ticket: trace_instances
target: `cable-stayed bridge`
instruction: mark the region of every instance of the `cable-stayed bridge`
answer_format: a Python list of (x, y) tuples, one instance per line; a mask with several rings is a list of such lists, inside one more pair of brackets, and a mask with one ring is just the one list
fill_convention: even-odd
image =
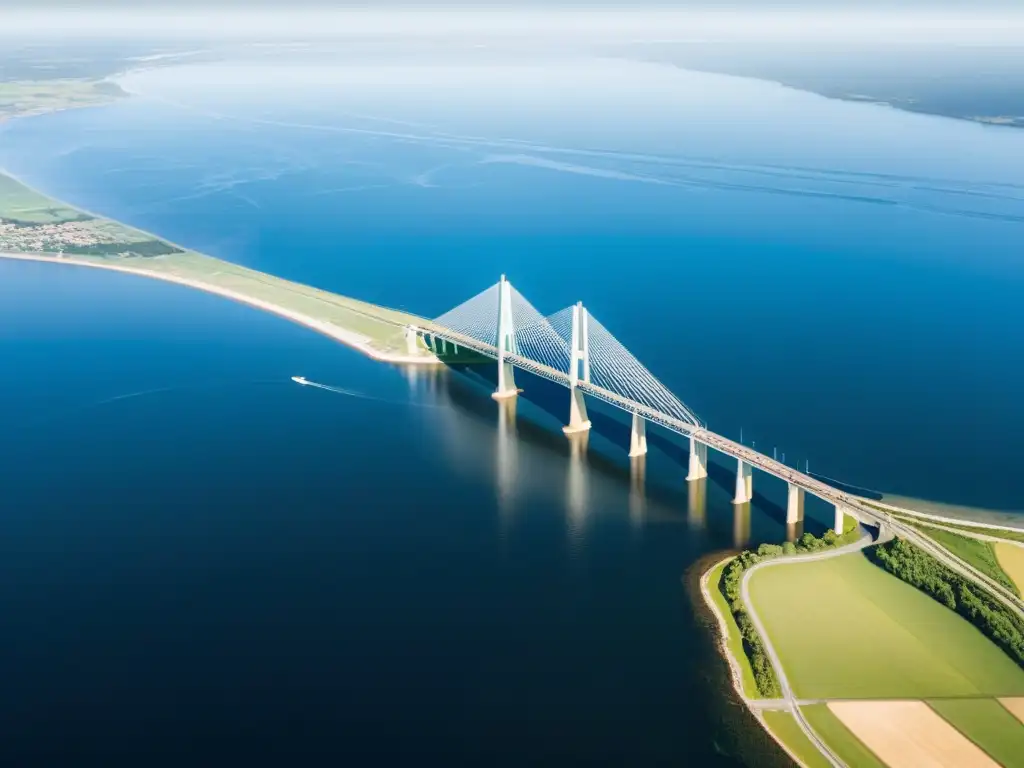
[(545, 317), (503, 277), (495, 284), (428, 323), (406, 329), (410, 345), (422, 337), (430, 347), (440, 352), (469, 350), (498, 362), (498, 384), (493, 396), (498, 399), (518, 396), (514, 370), (519, 369), (561, 384), (570, 391), (567, 435), (588, 430), (586, 398), (602, 401), (631, 414), (630, 456), (640, 456), (647, 452), (646, 427), (648, 421), (690, 440), (688, 481), (707, 477), (707, 450), (709, 446), (737, 460), (735, 504), (747, 503), (752, 499), (754, 466), (789, 483), (787, 523), (802, 520), (805, 491), (835, 505), (835, 529), (842, 533), (844, 514), (877, 523), (889, 515), (834, 487), (708, 429), (698, 416), (663, 384), (579, 302)]
[(518, 396), (515, 374), (517, 368), (558, 383), (569, 390), (567, 435), (590, 430), (586, 404), (587, 398), (602, 401), (631, 414), (630, 456), (639, 457), (647, 452), (646, 423), (650, 422), (689, 439), (689, 482), (707, 477), (707, 449), (711, 447), (737, 461), (734, 504), (748, 503), (752, 500), (754, 467), (788, 482), (787, 524), (802, 520), (806, 492), (835, 506), (834, 530), (842, 533), (845, 514), (911, 540), (951, 568), (990, 587), (999, 599), (1024, 618), (1024, 601), (969, 564), (956, 558), (888, 511), (710, 430), (696, 414), (664, 385), (579, 302), (545, 317), (503, 277), (494, 285), (437, 318), (404, 328), (410, 353), (415, 352), (421, 338), (438, 353), (468, 350), (498, 362), (498, 385), (492, 396), (498, 399)]
[[(647, 452), (646, 423), (651, 422), (689, 439), (689, 482), (706, 478), (708, 446), (737, 460), (734, 504), (745, 504), (752, 500), (754, 467), (788, 482), (787, 524), (803, 519), (804, 497), (807, 492), (835, 506), (834, 531), (843, 533), (845, 515), (879, 526), (879, 539), (895, 533), (914, 543), (953, 570), (989, 587), (994, 596), (1018, 615), (1024, 618), (1024, 603), (1017, 596), (889, 512), (708, 429), (695, 413), (663, 384), (580, 303), (545, 317), (502, 276), (499, 282), (432, 321), (405, 328), (410, 354), (414, 353), (421, 337), (440, 356), (466, 349), (498, 362), (498, 385), (492, 396), (498, 399), (517, 397), (515, 369), (527, 371), (567, 387), (570, 395), (567, 434), (585, 432), (591, 426), (587, 416), (586, 397), (602, 401), (632, 414), (630, 457), (639, 457)], [(780, 678), (784, 701), (806, 734), (817, 744), (830, 764), (842, 768), (844, 763), (820, 740), (802, 714), (777, 657), (767, 645)]]

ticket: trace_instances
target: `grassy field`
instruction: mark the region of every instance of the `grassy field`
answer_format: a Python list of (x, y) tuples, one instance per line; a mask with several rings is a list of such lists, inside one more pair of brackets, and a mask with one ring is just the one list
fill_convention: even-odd
[(1020, 591), (998, 561), (994, 548), (994, 543), (961, 535), (926, 525), (914, 524), (916, 528), (952, 553), (1002, 585), (1019, 595)]
[(1015, 584), (1019, 591), (1024, 588), (1024, 548), (1013, 544), (1005, 543), (994, 543), (995, 554), (1002, 569)]
[[(976, 533), (1002, 539), (1024, 543), (1024, 530), (1010, 530), (1003, 528), (988, 528), (962, 523), (945, 520), (941, 521), (931, 521), (911, 515), (896, 513), (891, 513), (896, 518), (902, 521), (916, 525), (925, 525), (929, 522), (934, 522), (948, 528), (952, 528), (970, 533)], [(867, 502), (866, 504), (882, 511), (889, 511), (884, 508)]]
[(708, 587), (717, 609), (724, 619), (728, 630), (728, 647), (733, 657), (739, 665), (743, 690), (746, 696), (750, 698), (760, 698), (748, 657), (744, 651), (740, 632), (726, 600), (720, 588), (720, 581), (728, 560), (712, 569), (708, 578)]
[(751, 596), (783, 664), (795, 692), (802, 698), (933, 698), (986, 695), (1019, 695), (1024, 692), (1024, 671), (969, 623), (925, 594), (871, 564), (861, 552), (818, 561), (784, 564), (759, 570), (750, 580)]
[(1006, 768), (1024, 768), (1024, 726), (995, 699), (971, 698), (932, 700), (927, 702), (938, 714), (1002, 765)]
[[(410, 314), (367, 303), (256, 271), (192, 251), (184, 251), (158, 257), (74, 255), (76, 259), (118, 266), (137, 272), (167, 275), (238, 293), (329, 324), (364, 337), (371, 346), (383, 351), (405, 351), (403, 326), (409, 324), (427, 325), (428, 321)], [(26, 187), (16, 180), (0, 173), (0, 217), (40, 223), (56, 223), (81, 219), (85, 214)], [(109, 234), (116, 234), (126, 242), (163, 241), (148, 233), (106, 219), (95, 219), (87, 224)]]
[(402, 345), (402, 326), (409, 323), (424, 323), (421, 318), (283, 279), (193, 252), (156, 259), (131, 259), (117, 261), (140, 271), (161, 272), (207, 283), (275, 304), (360, 334), (383, 349)]
[(57, 202), (28, 188), (9, 176), (0, 173), (0, 218), (4, 218), (33, 223), (58, 223), (82, 219), (81, 212)]
[(810, 740), (799, 726), (791, 713), (784, 711), (769, 711), (762, 712), (767, 728), (781, 741), (809, 768), (829, 768), (831, 764)]
[(947, 527), (956, 528), (971, 533), (976, 533), (1002, 539), (1024, 543), (1024, 531), (1011, 531), (1003, 529), (987, 529), (974, 526), (957, 524), (944, 523), (941, 523)]
[(878, 759), (828, 708), (825, 703), (800, 707), (802, 711), (814, 730), (850, 768), (886, 768), (885, 764)]

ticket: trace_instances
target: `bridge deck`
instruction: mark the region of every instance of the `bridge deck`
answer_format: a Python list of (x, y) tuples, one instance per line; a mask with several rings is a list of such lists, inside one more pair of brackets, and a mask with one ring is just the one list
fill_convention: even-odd
[[(949, 553), (945, 549), (886, 511), (870, 505), (858, 497), (853, 496), (754, 450), (698, 425), (689, 423), (590, 383), (581, 381), (576, 385), (585, 393), (630, 413), (634, 413), (675, 433), (692, 438), (699, 442), (801, 488), (806, 492), (836, 506), (860, 521), (879, 525), (881, 535), (897, 534), (907, 539), (953, 570), (973, 580), (987, 585), (994, 596), (1018, 616), (1024, 619), (1024, 601), (987, 575)], [(499, 351), (496, 347), (432, 323), (420, 330), (475, 351), (489, 358), (498, 359)], [(515, 366), (569, 388), (572, 381), (567, 373), (518, 355), (506, 355), (506, 360)]]
[[(584, 393), (630, 413), (635, 413), (648, 420), (682, 436), (690, 437), (721, 452), (804, 489), (808, 493), (843, 508), (845, 512), (859, 519), (876, 520), (889, 517), (875, 509), (868, 507), (846, 493), (750, 448), (704, 428), (683, 421), (588, 382), (579, 381), (577, 386)], [(567, 373), (518, 355), (506, 353), (505, 359), (514, 366), (569, 388), (572, 381)], [(432, 336), (460, 345), (496, 360), (500, 351), (495, 347), (451, 330), (435, 326), (426, 329)]]

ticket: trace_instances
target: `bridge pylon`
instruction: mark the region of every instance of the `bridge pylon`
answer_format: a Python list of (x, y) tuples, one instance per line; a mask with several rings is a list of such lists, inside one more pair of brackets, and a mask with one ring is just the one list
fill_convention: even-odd
[(567, 434), (585, 432), (591, 428), (591, 423), (588, 418), (583, 392), (578, 388), (579, 381), (589, 382), (590, 378), (588, 327), (587, 313), (581, 301), (572, 307), (572, 320), (569, 375), (570, 381), (570, 415), (569, 424), (562, 429)]
[(506, 359), (509, 353), (516, 354), (515, 331), (512, 308), (511, 286), (503, 273), (499, 279), (498, 304), (498, 322), (496, 344), (498, 351), (498, 382), (497, 387), (492, 397), (499, 400), (518, 396), (519, 390), (516, 386), (514, 376), (514, 366)]
[(844, 514), (842, 506), (836, 503), (835, 508), (835, 517), (833, 529), (837, 535), (841, 535), (843, 533), (844, 523)]

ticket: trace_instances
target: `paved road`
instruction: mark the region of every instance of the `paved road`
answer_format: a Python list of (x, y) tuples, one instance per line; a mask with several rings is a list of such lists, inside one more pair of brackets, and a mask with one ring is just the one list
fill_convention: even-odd
[(970, 531), (937, 522), (922, 519), (916, 522), (916, 525), (927, 528), (933, 528), (949, 532), (967, 538), (971, 538), (984, 541), (996, 543), (1003, 543), (1024, 548), (1024, 542), (989, 534), (974, 531)]
[(840, 556), (861, 550), (870, 545), (883, 542), (881, 538), (876, 542), (870, 534), (865, 534), (862, 538), (851, 544), (838, 548), (811, 554), (776, 558), (759, 563), (746, 571), (741, 581), (740, 597), (745, 609), (761, 639), (763, 645), (778, 678), (783, 698), (763, 703), (760, 708), (765, 709), (786, 709), (792, 713), (796, 722), (811, 741), (835, 768), (845, 768), (845, 764), (815, 732), (803, 714), (787, 678), (780, 659), (762, 622), (754, 607), (749, 594), (749, 582), (752, 574), (763, 568), (825, 559)]

